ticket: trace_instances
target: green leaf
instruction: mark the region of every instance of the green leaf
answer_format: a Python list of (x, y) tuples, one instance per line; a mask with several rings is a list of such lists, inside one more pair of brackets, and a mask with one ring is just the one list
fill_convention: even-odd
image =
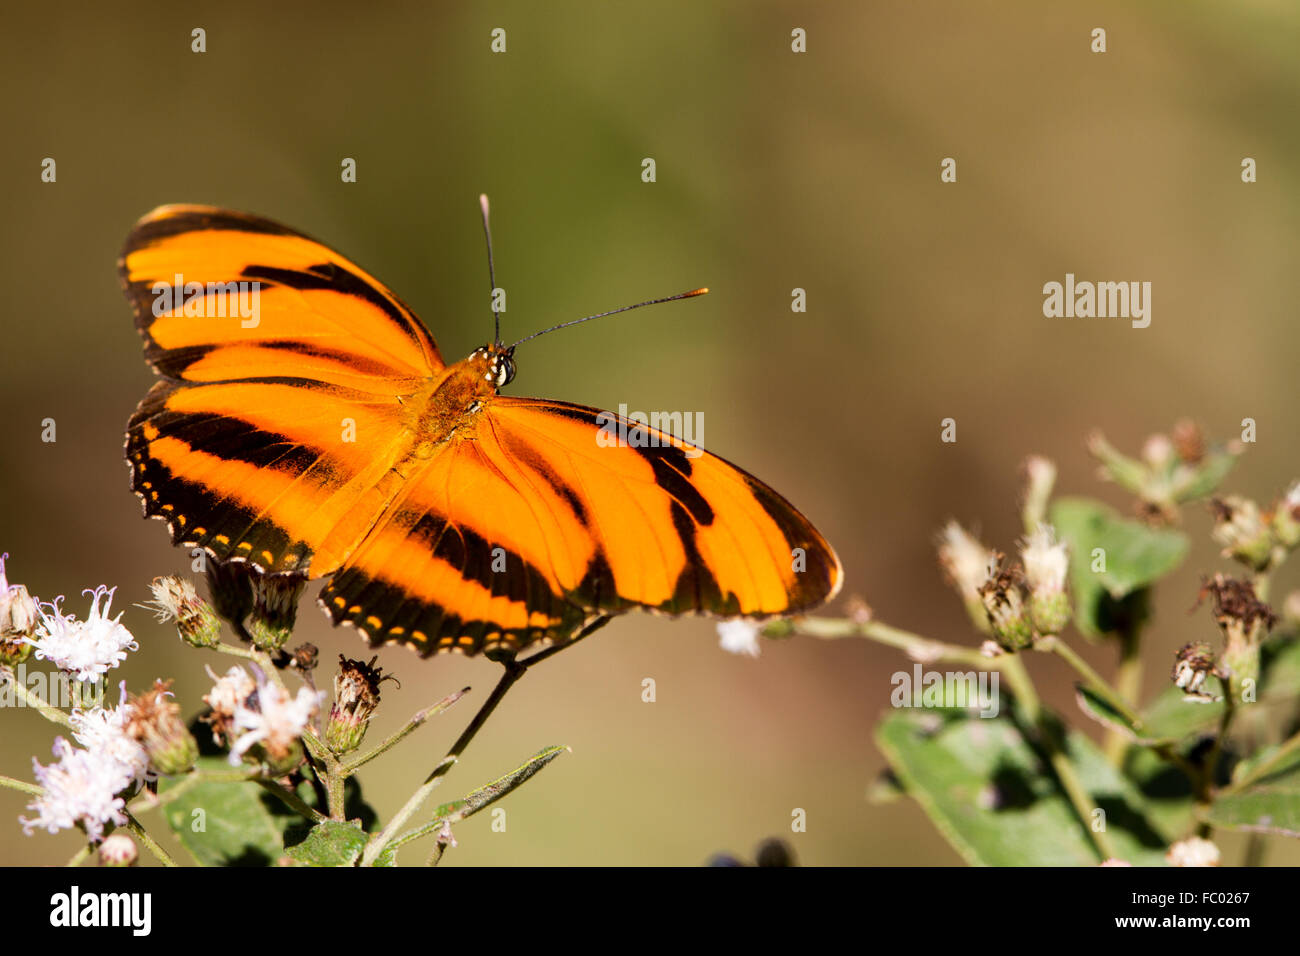
[(1147, 817), (1169, 844), (1190, 834), (1194, 823), (1194, 797), (1190, 781), (1184, 772), (1153, 751), (1142, 747), (1134, 747), (1127, 750), (1123, 770), (1125, 775), (1140, 792)]
[[(247, 781), (198, 783), (164, 808), (167, 822), (199, 864), (209, 866), (264, 866), (272, 864), (284, 855), (286, 829), (302, 819), (255, 783)], [(232, 768), (223, 757), (200, 757), (196, 769), (229, 774)], [(185, 778), (162, 778), (159, 785), (160, 796)]]
[(1085, 685), (1076, 685), (1076, 700), (1081, 710), (1088, 716), (1107, 727), (1118, 731), (1136, 742), (1149, 743), (1157, 742), (1144, 739), (1147, 732), (1146, 728), (1141, 720), (1133, 721), (1108, 701)]
[(368, 840), (368, 834), (357, 824), (332, 821), (325, 821), (316, 825), (302, 842), (289, 849), (287, 854), (293, 859), (308, 866), (327, 867), (353, 866), (360, 857)]
[[(899, 712), (885, 718), (877, 728), (877, 742), (895, 773), (945, 837), (969, 863), (988, 865), (1094, 865), (1100, 860), (1084, 827), (1041, 753), (1025, 737), (1019, 719), (1004, 715), (994, 719), (983, 719), (955, 711)], [(1160, 866), (1168, 840), (1147, 818), (1140, 792), (1114, 770), (1088, 738), (1072, 732), (1066, 739), (1066, 749), (1086, 789), (1106, 815), (1107, 832), (1121, 857), (1135, 864)]]
[[(1181, 690), (1171, 685), (1159, 694), (1143, 714), (1144, 724), (1149, 736), (1162, 741), (1180, 741), (1190, 736), (1211, 732), (1219, 725), (1225, 705), (1222, 700), (1209, 700), (1190, 698)], [(1216, 678), (1207, 683), (1207, 690), (1220, 697), (1226, 690)]]
[(569, 749), (565, 746), (546, 747), (529, 759), (526, 763), (500, 778), (472, 792), (463, 799), (440, 805), (432, 816), (435, 821), (443, 821), (450, 824), (459, 822), (500, 799), (530, 778), (562, 753)]
[[(1240, 792), (1223, 794), (1213, 802), (1206, 815), (1207, 821), (1213, 825), (1235, 830), (1276, 833), (1300, 838), (1300, 752), (1292, 754), (1267, 776)], [(1274, 746), (1238, 768), (1236, 776), (1240, 780), (1242, 775), (1277, 751)]]
[[(1053, 502), (1049, 518), (1060, 536), (1070, 544), (1070, 567), (1076, 625), (1085, 636), (1094, 637), (1119, 629), (1126, 621), (1145, 613), (1145, 588), (1174, 569), (1185, 557), (1189, 545), (1185, 535), (1175, 530), (1151, 528), (1136, 521), (1125, 519), (1103, 504), (1089, 499), (1063, 498)], [(1094, 551), (1102, 548), (1105, 556), (1105, 571), (1093, 571)]]

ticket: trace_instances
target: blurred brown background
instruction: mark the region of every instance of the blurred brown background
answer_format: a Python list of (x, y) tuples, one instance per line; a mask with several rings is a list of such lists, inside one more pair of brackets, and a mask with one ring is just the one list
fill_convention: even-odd
[[(202, 658), (138, 607), (153, 575), (187, 568), (160, 524), (141, 521), (121, 454), (123, 424), (152, 381), (114, 271), (117, 252), (134, 219), (162, 202), (205, 202), (258, 212), (323, 239), (383, 279), (426, 320), (450, 361), (491, 336), (476, 195), (492, 196), (499, 282), (510, 291), (504, 335), (707, 283), (710, 297), (596, 322), (523, 347), (513, 391), (609, 407), (702, 411), (705, 445), (763, 477), (805, 510), (841, 552), (848, 585), (888, 621), (938, 637), (975, 640), (934, 566), (933, 533), (949, 516), (976, 523), (990, 542), (1009, 549), (1016, 537), (1017, 465), (1031, 451), (1059, 461), (1062, 491), (1125, 500), (1095, 483), (1081, 440), (1096, 425), (1126, 450), (1185, 415), (1225, 438), (1252, 416), (1260, 433), (1229, 486), (1268, 500), (1300, 472), (1294, 451), (1298, 297), (1300, 8), (1286, 3), (908, 3), (588, 3), (400, 4), (48, 4), (0, 13), (4, 124), (3, 332), (0, 336), (0, 540), (14, 580), (84, 613), (81, 589), (108, 582), (142, 646), (119, 675), (135, 690), (165, 675), (191, 711), (207, 687)], [(902, 657), (862, 642), (770, 641), (757, 661), (720, 652), (711, 623), (630, 616), (535, 672), (513, 692), (441, 793), (451, 799), (553, 742), (574, 748), (507, 802), (508, 832), (493, 834), (487, 814), (461, 825), (447, 864), (698, 864), (720, 849), (749, 857), (760, 837), (784, 834), (804, 864), (957, 863), (915, 804), (870, 805), (865, 792), (883, 763), (871, 735)], [(496, 664), (387, 649), (380, 659), (403, 683), (386, 685), (372, 740), (430, 701), (468, 682), (475, 698), (428, 727), (363, 779), (385, 818), (432, 766), (497, 678)], [(1139, 331), (1120, 320), (1043, 318), (1041, 286), (1065, 276), (1153, 282), (1153, 324)], [(1188, 520), (1198, 549), (1160, 598), (1147, 675), (1149, 693), (1164, 682), (1173, 650), (1191, 635), (1213, 636), (1208, 616), (1187, 617), (1199, 573), (1219, 566), (1199, 511)], [(0, 863), (57, 862), (73, 853), (75, 838), (21, 835), (22, 796), (0, 790)], [(53, 732), (29, 711), (1, 713), (0, 772), (29, 778), (32, 754), (48, 762)], [(298, 636), (319, 644), (324, 662), (365, 648), (305, 604)], [(1077, 719), (1061, 665), (1030, 661), (1048, 697)], [(939, 420), (957, 418), (958, 443), (940, 444)], [(359, 182), (340, 183), (341, 158), (356, 157)], [(940, 184), (939, 162), (957, 158), (958, 183)], [(808, 289), (808, 313), (791, 314), (791, 288)], [(1092, 28), (1107, 28), (1109, 52), (1090, 53)], [(1259, 183), (1240, 182), (1244, 156), (1258, 160)], [(807, 809), (807, 833), (789, 833), (792, 808)], [(807, 29), (808, 53), (791, 53), (791, 28)], [(489, 52), (492, 28), (507, 29), (507, 53)], [(207, 53), (189, 51), (193, 27), (207, 29)], [(57, 419), (58, 443), (39, 441), (44, 417)], [(45, 156), (57, 159), (57, 184), (39, 181)], [(643, 678), (657, 680), (658, 703), (641, 703)], [(641, 182), (642, 158), (656, 159), (658, 182)], [(1291, 844), (1268, 861), (1298, 860)]]

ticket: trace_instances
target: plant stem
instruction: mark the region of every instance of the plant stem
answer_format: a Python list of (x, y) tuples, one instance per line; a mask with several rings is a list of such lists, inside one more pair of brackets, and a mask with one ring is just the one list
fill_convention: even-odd
[(989, 657), (974, 648), (937, 641), (874, 620), (864, 621), (815, 617), (797, 620), (794, 626), (798, 633), (823, 639), (836, 639), (852, 637), (863, 637), (903, 651), (914, 660), (925, 662), (941, 660), (968, 664), (985, 669), (1002, 669), (1001, 661), (1008, 655)]
[(410, 818), (439, 785), (446, 774), (457, 761), (512, 686), (532, 667), (579, 642), (601, 628), (612, 619), (610, 615), (600, 615), (588, 621), (570, 640), (556, 643), (522, 661), (511, 659), (504, 662), (505, 670), (496, 687), (440, 763), (430, 773), (423, 784), (381, 831), (368, 841), (360, 866), (371, 866)]
[(505, 671), (491, 694), (441, 761), (431, 772), (423, 784), (375, 837), (371, 838), (363, 855), (361, 866), (371, 866), (382, 851), (437, 787), (445, 775), (456, 762), (510, 689), (527, 671), (526, 665), (512, 660), (505, 665)]
[(317, 823), (325, 821), (327, 817), (319, 811), (309, 806), (290, 790), (275, 781), (260, 776), (252, 778), (252, 782), (254, 782), (273, 795), (306, 819)]
[(165, 867), (176, 867), (177, 863), (172, 858), (145, 830), (136, 818), (127, 811), (127, 827), (136, 837), (145, 848), (151, 852)]
[(69, 860), (65, 865), (66, 868), (75, 868), (80, 866), (94, 851), (94, 846), (87, 844), (79, 849)]
[(1246, 773), (1238, 780), (1232, 782), (1221, 791), (1221, 795), (1227, 795), (1236, 794), (1270, 775), (1291, 756), (1300, 750), (1300, 733), (1297, 733), (1279, 745), (1273, 754)]
[[(1140, 655), (1140, 637), (1136, 626), (1121, 631), (1118, 636), (1121, 658), (1119, 663), (1115, 687), (1119, 698), (1128, 704), (1135, 705), (1141, 692), (1143, 665)], [(1104, 745), (1104, 753), (1113, 766), (1120, 766), (1131, 742), (1118, 731), (1113, 729), (1108, 732)]]
[(1026, 715), (1039, 731), (1040, 741), (1047, 753), (1049, 762), (1069, 800), (1073, 806), (1086, 833), (1103, 860), (1118, 856), (1106, 831), (1095, 831), (1091, 825), (1093, 811), (1097, 807), (1079, 778), (1073, 764), (1070, 760), (1055, 727), (1050, 725), (1034, 686), (1021, 658), (1017, 655), (1007, 655), (1008, 662), (1002, 667), (1015, 695), (1025, 709)]
[(444, 712), (470, 691), (471, 687), (466, 687), (461, 690), (445, 697), (436, 703), (418, 712), (400, 729), (391, 735), (371, 751), (348, 762), (341, 765), (339, 771), (343, 777), (350, 776), (363, 766), (388, 751), (430, 718)]
[(19, 780), (5, 775), (0, 775), (0, 787), (4, 787), (32, 795), (39, 795), (43, 793), (43, 789), (38, 785)]
[(43, 701), (18, 682), (13, 672), (6, 667), (0, 669), (0, 681), (7, 681), (12, 687), (16, 698), (21, 701), (21, 705), (35, 710), (48, 720), (70, 729), (71, 721), (68, 715), (61, 710)]
[(1140, 727), (1142, 723), (1140, 716), (1134, 711), (1117, 691), (1113, 688), (1072, 648), (1057, 637), (1053, 636), (1039, 639), (1034, 645), (1034, 649), (1054, 653), (1062, 658), (1083, 677), (1086, 684), (1135, 727)]
[(221, 642), (214, 645), (210, 649), (219, 653), (248, 660), (256, 664), (266, 677), (281, 687), (285, 686), (281, 674), (268, 654), (253, 647), (246, 648)]

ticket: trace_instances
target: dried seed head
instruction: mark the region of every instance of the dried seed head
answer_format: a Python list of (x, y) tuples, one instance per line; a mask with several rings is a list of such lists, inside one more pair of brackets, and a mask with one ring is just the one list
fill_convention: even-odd
[(1033, 626), (1025, 605), (1023, 585), (1023, 573), (1019, 566), (1001, 569), (1002, 555), (996, 553), (995, 560), (990, 563), (986, 579), (980, 588), (979, 593), (993, 636), (1004, 650), (1013, 651), (1029, 647), (1033, 640)]
[(1259, 640), (1276, 623), (1276, 618), (1269, 605), (1258, 600), (1253, 586), (1249, 581), (1229, 578), (1217, 573), (1214, 578), (1204, 580), (1198, 598), (1198, 605), (1208, 594), (1212, 599), (1212, 611), (1216, 622), (1230, 636), (1232, 630), (1238, 629), (1247, 637), (1253, 640)]
[(180, 775), (192, 769), (198, 757), (198, 746), (180, 716), (180, 706), (171, 699), (170, 687), (171, 681), (156, 680), (152, 690), (130, 700), (131, 715), (125, 731), (140, 743), (148, 754), (150, 765), (158, 772), (165, 775)]
[(375, 667), (377, 656), (368, 663), (349, 659), (340, 654), (340, 670), (334, 681), (335, 700), (332, 706), (325, 732), (325, 745), (337, 755), (348, 753), (358, 748), (364, 738), (370, 719), (380, 703), (380, 684), (385, 680), (396, 680), (392, 676), (382, 674), (382, 668)]
[(1204, 699), (1211, 697), (1203, 689), (1207, 678), (1216, 672), (1216, 661), (1210, 645), (1204, 642), (1189, 642), (1178, 651), (1171, 675), (1174, 684), (1188, 695)]
[(155, 578), (150, 585), (153, 599), (145, 604), (156, 613), (160, 622), (171, 620), (176, 621), (178, 636), (186, 643), (198, 648), (211, 647), (219, 642), (221, 622), (211, 605), (199, 597), (193, 583), (178, 576), (170, 575)]

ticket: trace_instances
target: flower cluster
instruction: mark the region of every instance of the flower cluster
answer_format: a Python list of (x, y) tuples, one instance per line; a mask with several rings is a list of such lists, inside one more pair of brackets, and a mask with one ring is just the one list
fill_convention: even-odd
[(947, 579), (958, 591), (975, 626), (983, 633), (989, 634), (1003, 651), (1015, 651), (1031, 647), (1035, 640), (1060, 633), (1071, 619), (1071, 607), (1067, 591), (1069, 560), (1067, 544), (1058, 540), (1052, 526), (1040, 522), (1020, 544), (1020, 562), (1005, 567), (1002, 554), (985, 546), (972, 534), (952, 520), (942, 531), (938, 547), (939, 561)]
[(241, 667), (235, 666), (219, 679), (208, 670), (216, 683), (205, 699), (212, 711), (205, 719), (213, 728), (214, 741), (230, 743), (230, 764), (238, 765), (247, 754), (264, 759), (279, 772), (287, 772), (300, 763), (302, 756), (300, 738), (318, 712), (324, 694), (304, 687), (294, 695), (280, 684), (268, 681), (259, 673), (256, 680)]
[(45, 767), (33, 759), (34, 774), (43, 791), (27, 808), (36, 814), (30, 818), (19, 818), (27, 833), (38, 827), (52, 833), (80, 825), (92, 842), (101, 840), (106, 824), (123, 825), (127, 822), (123, 792), (144, 781), (149, 765), (147, 751), (126, 731), (132, 712), (131, 705), (124, 700), (116, 709), (98, 707), (86, 712), (74, 711), (71, 717), (73, 736), (81, 748), (74, 747), (63, 737), (57, 738), (52, 749), (57, 761)]

